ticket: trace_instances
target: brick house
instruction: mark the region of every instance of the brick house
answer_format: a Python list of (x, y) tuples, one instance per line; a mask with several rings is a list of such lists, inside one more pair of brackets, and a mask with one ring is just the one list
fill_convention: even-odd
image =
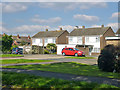
[(46, 31), (41, 31), (36, 34), (32, 37), (32, 45), (42, 46), (47, 47), (45, 46), (49, 43), (60, 44), (64, 44), (68, 43), (68, 40), (66, 38), (67, 35), (69, 34), (67, 30), (62, 30), (62, 28), (59, 29), (61, 30), (50, 31), (49, 32), (47, 28)]
[(116, 36), (112, 37), (108, 37), (104, 38), (106, 39), (106, 43), (107, 45), (110, 44), (117, 46), (119, 45), (120, 47), (120, 29), (118, 29), (117, 33), (116, 31)]
[(31, 38), (28, 34), (28, 38), (27, 36), (19, 36), (19, 34), (16, 36), (12, 36), (12, 37), (14, 41), (13, 40), (13, 45), (18, 45), (18, 46), (22, 44), (20, 43), (25, 43), (27, 45), (31, 45)]
[(94, 55), (92, 56), (97, 55), (99, 55), (101, 50), (102, 49), (103, 49), (106, 44), (105, 36), (106, 37), (111, 36), (115, 36), (115, 34), (112, 29), (111, 27), (104, 27), (104, 25), (100, 26), (102, 27), (89, 28), (85, 28), (85, 26), (84, 26), (81, 28), (74, 29), (67, 37), (68, 39), (68, 45), (69, 45), (73, 46), (72, 45), (80, 50), (85, 51), (83, 52), (87, 55)]

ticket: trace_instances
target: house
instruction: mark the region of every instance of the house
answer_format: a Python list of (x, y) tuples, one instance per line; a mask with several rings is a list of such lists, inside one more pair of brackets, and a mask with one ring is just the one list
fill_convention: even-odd
[(68, 40), (68, 44), (64, 45), (57, 45), (60, 51), (56, 51), (59, 53), (57, 54), (61, 54), (61, 51), (63, 47), (72, 47), (76, 48), (75, 47), (79, 49), (80, 50), (85, 51), (83, 52), (87, 55), (94, 55), (92, 56), (97, 55), (99, 55), (101, 50), (102, 49), (103, 49), (106, 44), (106, 42), (105, 37), (110, 36), (115, 36), (115, 34), (112, 29), (111, 27), (104, 27), (104, 25), (100, 26), (102, 27), (89, 28), (85, 28), (85, 26), (82, 26), (82, 28), (79, 28), (75, 29), (67, 36)]
[(64, 44), (68, 43), (68, 40), (66, 38), (67, 35), (69, 34), (67, 30), (62, 30), (62, 28), (59, 29), (61, 30), (50, 31), (49, 32), (47, 28), (46, 31), (41, 31), (36, 34), (32, 37), (32, 45), (42, 46), (46, 47), (48, 43), (60, 44)]
[(116, 36), (112, 37), (108, 37), (104, 38), (106, 39), (106, 43), (107, 45), (110, 44), (117, 46), (120, 46), (120, 29), (118, 29), (117, 33), (116, 31)]
[(19, 34), (16, 36), (12, 36), (13, 41), (13, 45), (19, 45), (17, 46), (27, 45), (31, 45), (31, 38), (28, 34), (28, 36), (19, 36)]

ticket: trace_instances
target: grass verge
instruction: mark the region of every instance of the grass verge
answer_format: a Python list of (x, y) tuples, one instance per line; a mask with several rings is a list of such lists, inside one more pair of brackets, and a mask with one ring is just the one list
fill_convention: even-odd
[(66, 58), (77, 59), (96, 59), (96, 57), (64, 57)]
[(2, 72), (2, 88), (47, 88), (55, 90), (56, 89), (61, 88), (59, 89), (72, 88), (90, 88), (95, 90), (101, 88), (118, 88), (118, 87), (110, 85), (105, 84), (89, 83), (82, 81), (71, 81), (59, 79), (52, 78), (48, 78), (37, 76), (36, 76), (25, 74), (12, 73), (8, 72)]
[(120, 80), (120, 73), (105, 72), (104, 72), (100, 70), (99, 70), (98, 66), (89, 65), (77, 63), (71, 62), (66, 62), (62, 63), (58, 63), (48, 64), (32, 65), (28, 65), (14, 66), (4, 66), (2, 67), (8, 68), (12, 68), (25, 69), (34, 70), (49, 71), (54, 72), (65, 73), (78, 75), (91, 76), (105, 77), (112, 78), (119, 78)]
[(12, 64), (25, 63), (34, 63), (47, 62), (52, 62), (54, 60), (38, 60), (26, 59), (8, 59), (6, 60), (2, 60), (2, 64)]
[(23, 57), (23, 55), (13, 54), (1, 54), (0, 57)]

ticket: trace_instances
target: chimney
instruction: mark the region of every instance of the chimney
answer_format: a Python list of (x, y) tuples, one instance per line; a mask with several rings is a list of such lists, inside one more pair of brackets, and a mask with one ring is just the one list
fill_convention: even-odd
[(45, 30), (48, 31), (48, 29)]
[(59, 29), (62, 30), (62, 27)]
[(28, 39), (30, 39), (30, 35), (28, 35)]
[(74, 26), (78, 29), (80, 27), (78, 26)]
[(17, 38), (18, 40), (20, 37), (18, 33)]
[(83, 29), (85, 29), (85, 26), (82, 26)]
[(3, 36), (5, 36), (5, 33), (3, 33)]
[(102, 29), (104, 26), (105, 25), (101, 25)]

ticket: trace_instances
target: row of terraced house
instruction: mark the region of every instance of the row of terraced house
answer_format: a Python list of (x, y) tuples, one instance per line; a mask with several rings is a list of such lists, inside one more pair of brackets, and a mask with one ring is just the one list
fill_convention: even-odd
[[(21, 36), (17, 35), (18, 36), (13, 36), (14, 41), (13, 44), (14, 46), (14, 44), (19, 45), (24, 41), (29, 47), (34, 45), (39, 46), (46, 48), (46, 47), (48, 43), (52, 43), (56, 44), (57, 48), (57, 54), (60, 55), (61, 55), (61, 52), (63, 48), (67, 47), (71, 47), (76, 48), (80, 50), (84, 51), (85, 55), (99, 55), (102, 48), (103, 50), (104, 46), (108, 45), (109, 44), (120, 45), (120, 28), (115, 34), (112, 28), (110, 27), (104, 27), (104, 25), (101, 25), (101, 27), (87, 28), (84, 27), (86, 26), (82, 26), (82, 28), (77, 27), (69, 33), (67, 30), (63, 30), (61, 27), (59, 30), (56, 30), (52, 31), (47, 29), (45, 31), (41, 31), (31, 37), (28, 34), (28, 37)], [(28, 50), (29, 52), (29, 49)]]

